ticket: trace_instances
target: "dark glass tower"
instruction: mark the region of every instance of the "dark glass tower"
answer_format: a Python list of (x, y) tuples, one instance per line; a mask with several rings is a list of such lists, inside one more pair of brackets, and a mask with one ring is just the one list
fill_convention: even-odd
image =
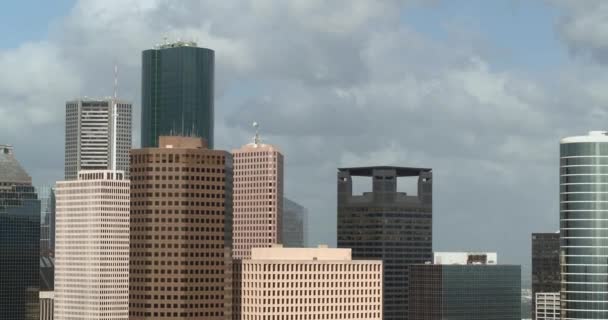
[(0, 145), (0, 319), (5, 320), (30, 320), (39, 319), (39, 296), (40, 240), (40, 202), (31, 181), (30, 177), (14, 157), (12, 147), (5, 145)]
[(143, 51), (142, 58), (142, 109), (141, 140), (142, 148), (153, 147), (158, 147), (158, 138), (162, 135), (196, 136), (206, 139), (208, 147), (213, 149), (214, 115), (214, 51), (209, 49), (196, 47), (196, 43), (190, 42), (179, 42), (161, 45), (156, 48)]
[(560, 238), (560, 233), (532, 233), (532, 319), (536, 318), (536, 293), (559, 293), (560, 289), (560, 264), (559, 260)]
[(492, 265), (473, 264), (469, 265), (416, 265), (410, 267), (409, 300), (409, 318), (417, 320), (515, 320), (521, 320), (521, 273), (520, 266), (510, 265)]
[[(377, 259), (384, 261), (384, 320), (400, 320), (407, 319), (408, 287), (408, 266), (432, 261), (432, 169), (381, 166), (376, 167), (342, 168), (338, 170), (338, 204), (337, 243), (339, 248), (352, 248), (352, 259)], [(373, 191), (358, 195), (352, 195), (352, 176), (373, 177)], [(412, 196), (397, 191), (397, 177), (418, 177), (418, 193)]]
[(591, 131), (589, 135), (563, 138), (560, 143), (560, 229), (561, 305), (562, 319), (608, 319), (608, 132), (600, 131)]

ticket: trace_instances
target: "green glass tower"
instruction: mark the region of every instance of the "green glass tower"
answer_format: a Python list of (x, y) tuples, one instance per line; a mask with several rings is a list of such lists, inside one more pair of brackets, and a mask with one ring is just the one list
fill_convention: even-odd
[(142, 147), (158, 147), (158, 137), (162, 135), (200, 136), (206, 140), (209, 148), (213, 148), (214, 116), (214, 51), (209, 49), (197, 47), (195, 42), (177, 42), (158, 46), (156, 48), (143, 51), (142, 56), (142, 108), (141, 141)]

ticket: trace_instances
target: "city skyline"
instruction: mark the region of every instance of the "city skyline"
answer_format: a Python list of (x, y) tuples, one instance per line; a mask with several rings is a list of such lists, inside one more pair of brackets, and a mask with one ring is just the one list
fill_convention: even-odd
[[(368, 4), (360, 1), (345, 9), (333, 4), (313, 3), (310, 8), (276, 4), (275, 10), (247, 5), (238, 24), (226, 25), (239, 3), (217, 6), (201, 4), (185, 8), (153, 4), (119, 7), (111, 3), (63, 2), (17, 36), (11, 35), (1, 49), (0, 65), (7, 68), (1, 84), (0, 137), (19, 150), (19, 157), (38, 185), (51, 184), (61, 179), (63, 130), (61, 117), (64, 100), (81, 95), (102, 96), (112, 93), (114, 59), (119, 65), (119, 96), (134, 102), (134, 115), (140, 110), (138, 81), (141, 51), (163, 41), (162, 36), (196, 38), (200, 46), (214, 48), (217, 58), (216, 149), (230, 150), (252, 134), (247, 127), (260, 114), (274, 115), (263, 122), (265, 134), (278, 145), (284, 146), (288, 158), (285, 194), (309, 208), (311, 224), (320, 226), (311, 235), (310, 245), (323, 242), (335, 245), (335, 216), (334, 175), (336, 167), (379, 164), (433, 167), (435, 175), (435, 250), (498, 250), (505, 261), (529, 266), (529, 233), (557, 230), (557, 207), (556, 195), (558, 138), (603, 128), (605, 97), (602, 92), (606, 42), (588, 30), (576, 24), (586, 17), (601, 26), (594, 13), (601, 12), (600, 3), (566, 4), (557, 0), (535, 4), (518, 1), (491, 5), (472, 2), (458, 9), (449, 4)], [(254, 20), (264, 14), (283, 30), (272, 30)], [(5, 14), (24, 17), (25, 9), (10, 5)], [(39, 63), (34, 67), (18, 63), (22, 57)], [(134, 128), (134, 147), (139, 147), (138, 124)], [(513, 25), (519, 37), (500, 28)], [(121, 44), (106, 56), (109, 43)], [(428, 26), (448, 17), (447, 25)], [(454, 232), (450, 227), (457, 224), (467, 232)], [(44, 140), (28, 132), (45, 132)], [(462, 201), (475, 196), (485, 201)], [(51, 32), (35, 32), (36, 25)], [(462, 18), (476, 17), (469, 25)], [(10, 66), (25, 67), (18, 72)], [(322, 20), (313, 19), (321, 11)], [(351, 19), (340, 19), (340, 12)], [(168, 13), (155, 21), (162, 12)]]

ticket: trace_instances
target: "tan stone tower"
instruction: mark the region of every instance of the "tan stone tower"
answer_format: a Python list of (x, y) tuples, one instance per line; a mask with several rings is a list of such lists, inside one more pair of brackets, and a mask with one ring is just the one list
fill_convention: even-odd
[[(232, 151), (234, 159), (234, 209), (233, 258), (238, 259), (248, 259), (251, 255), (251, 248), (260, 247), (270, 247), (274, 244), (281, 244), (281, 225), (283, 206), (283, 154), (274, 146), (261, 143), (257, 131), (253, 142)], [(257, 128), (257, 123), (253, 125)]]
[(208, 149), (202, 138), (186, 137), (170, 137), (160, 136), (158, 148), (147, 148), (131, 150), (131, 254), (130, 277), (130, 319), (197, 319), (214, 320), (225, 319), (230, 283), (232, 196), (232, 162), (229, 152)]

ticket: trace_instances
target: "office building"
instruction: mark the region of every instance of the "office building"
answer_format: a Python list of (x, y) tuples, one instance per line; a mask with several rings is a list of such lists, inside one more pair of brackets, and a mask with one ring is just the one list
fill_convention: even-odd
[[(384, 320), (400, 320), (407, 319), (408, 287), (408, 266), (432, 261), (432, 169), (385, 166), (373, 167), (345, 168), (338, 169), (338, 203), (337, 242), (339, 248), (352, 248), (353, 259), (375, 259), (384, 261)], [(417, 177), (417, 195), (409, 195), (403, 192), (397, 192), (397, 181), (399, 177)], [(353, 184), (352, 177), (372, 177), (373, 192), (366, 192), (361, 195), (353, 195)]]
[(40, 300), (40, 315), (39, 320), (54, 320), (54, 291), (41, 291), (39, 296)]
[(608, 319), (608, 290), (606, 290), (608, 269), (606, 258), (608, 242), (608, 192), (608, 165), (608, 131), (593, 131), (585, 136), (566, 137), (560, 141), (560, 229), (561, 307), (562, 319)]
[(286, 247), (307, 247), (308, 216), (308, 212), (306, 208), (296, 202), (284, 197), (283, 200), (282, 236), (282, 244)]
[(535, 309), (534, 316), (536, 320), (561, 320), (560, 305), (560, 292), (537, 292), (534, 297), (535, 305)]
[[(112, 142), (116, 135), (116, 169), (124, 171), (128, 178), (129, 153), (132, 141), (131, 132), (132, 124), (131, 111), (132, 107), (131, 103), (110, 98), (104, 99), (92, 99), (84, 98), (66, 102), (65, 152), (65, 180), (75, 180), (81, 170), (107, 170), (112, 169)], [(116, 134), (114, 134), (114, 120), (116, 120)]]
[(352, 260), (351, 249), (332, 249), (322, 246), (315, 248), (284, 248), (279, 245), (269, 248), (252, 248), (251, 259), (235, 262), (235, 288), (234, 320), (272, 320), (276, 319), (295, 320), (323, 319), (378, 320), (382, 319), (382, 262), (378, 260)]
[(172, 135), (201, 137), (205, 139), (209, 148), (213, 150), (214, 142), (214, 51), (206, 48), (198, 48), (194, 42), (179, 41), (174, 43), (166, 43), (142, 52), (142, 108), (141, 141), (142, 147), (159, 147), (159, 136), (168, 136)]
[(51, 187), (44, 186), (38, 188), (38, 192), (41, 203), (41, 216), (42, 218), (41, 225), (40, 248), (42, 257), (54, 257), (55, 229), (55, 198), (54, 189)]
[(11, 146), (7, 145), (0, 145), (0, 304), (0, 317), (4, 320), (28, 320), (39, 319), (39, 297), (40, 231), (40, 203), (30, 177), (16, 159)]
[(208, 149), (201, 138), (188, 137), (160, 136), (160, 148), (133, 149), (131, 153), (131, 236), (130, 285), (130, 319), (187, 319), (224, 320), (229, 307), (231, 279), (232, 193), (232, 159), (228, 152)]
[(129, 263), (129, 230), (130, 184), (122, 171), (105, 170), (79, 171), (77, 180), (58, 181), (56, 185), (56, 238), (54, 320), (88, 319), (93, 320), (107, 320), (128, 319)]
[[(532, 313), (533, 320), (539, 312), (536, 308), (536, 301), (537, 294), (542, 293), (543, 300), (547, 295), (550, 296), (555, 293), (559, 294), (560, 288), (560, 263), (559, 259), (560, 241), (560, 235), (558, 231), (557, 233), (533, 233), (532, 236)], [(545, 308), (545, 306), (540, 307)]]
[(275, 146), (261, 143), (257, 132), (253, 142), (232, 151), (234, 162), (234, 214), (233, 237), (233, 259), (246, 259), (250, 257), (250, 249), (256, 247), (270, 247), (274, 244), (281, 243), (281, 230), (283, 206), (283, 155)]
[(423, 264), (410, 266), (409, 275), (409, 319), (422, 320), (440, 320), (444, 319), (457, 320), (521, 320), (521, 266), (496, 264), (496, 253), (457, 253), (449, 256), (444, 253), (436, 253), (434, 261), (442, 261), (442, 264)]

